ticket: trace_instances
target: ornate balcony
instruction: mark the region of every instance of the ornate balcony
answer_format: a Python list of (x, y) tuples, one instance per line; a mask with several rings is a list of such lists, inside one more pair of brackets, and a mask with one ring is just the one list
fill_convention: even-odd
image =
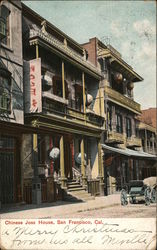
[(106, 143), (116, 143), (123, 144), (125, 141), (125, 135), (123, 134), (112, 131), (109, 131), (108, 133), (108, 137), (106, 141)]
[(30, 45), (33, 45), (37, 42), (33, 39), (40, 38), (41, 41), (44, 41), (45, 44), (48, 44), (58, 50), (62, 53), (66, 55), (73, 60), (80, 64), (84, 67), (88, 69), (98, 76), (99, 78), (101, 75), (101, 73), (95, 66), (85, 59), (85, 57), (80, 55), (77, 53), (71, 48), (67, 46), (63, 43), (58, 40), (51, 35), (46, 32), (46, 33), (41, 30), (40, 29), (36, 27), (35, 29), (30, 29), (29, 37), (30, 41)]
[(66, 107), (68, 103), (68, 100), (65, 99), (61, 97), (51, 94), (52, 93), (43, 92), (42, 95), (43, 100), (42, 104), (43, 108), (43, 112), (56, 114), (64, 116), (64, 115), (66, 112)]
[(141, 139), (136, 137), (130, 137), (132, 138), (127, 138), (126, 141), (126, 146), (129, 147), (141, 147), (142, 145)]
[(104, 118), (98, 115), (93, 112), (84, 113), (80, 110), (78, 110), (75, 108), (73, 108), (68, 105), (70, 101), (65, 99), (61, 97), (59, 97), (50, 93), (43, 93), (42, 96), (43, 100), (42, 105), (42, 109), (44, 114), (52, 115), (56, 115), (60, 117), (66, 117), (66, 119), (68, 119), (72, 121), (74, 121), (83, 125), (85, 125), (101, 127), (103, 123)]
[(107, 96), (108, 100), (110, 100), (119, 105), (124, 107), (125, 108), (126, 108), (137, 114), (140, 114), (141, 112), (141, 108), (140, 104), (139, 104), (131, 99), (125, 96), (118, 92), (107, 86), (105, 88), (105, 93)]

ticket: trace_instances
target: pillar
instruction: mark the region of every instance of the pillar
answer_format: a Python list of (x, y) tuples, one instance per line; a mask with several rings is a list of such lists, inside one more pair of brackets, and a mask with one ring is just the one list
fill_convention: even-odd
[(101, 145), (100, 138), (97, 142), (98, 154), (98, 177), (100, 184), (99, 182), (100, 186), (100, 195), (104, 195), (104, 188), (103, 175), (103, 171), (104, 173), (103, 168), (102, 156), (101, 153), (102, 155), (101, 150)]
[(66, 182), (67, 180), (65, 176), (65, 171), (64, 156), (64, 138), (62, 135), (60, 138), (60, 169), (61, 177), (60, 176), (61, 187), (64, 189), (68, 188), (67, 187)]
[(86, 112), (86, 99), (85, 86), (85, 75), (83, 71), (82, 73), (82, 77), (83, 91), (83, 109), (84, 115)]
[(81, 141), (81, 168), (82, 182), (83, 186), (86, 186), (87, 184), (85, 166), (84, 151), (84, 138), (82, 138)]
[(147, 132), (145, 128), (145, 137), (144, 135), (145, 141), (145, 146), (144, 144), (145, 149), (144, 149), (146, 153), (147, 151)]
[(112, 131), (116, 132), (116, 117), (115, 106), (112, 106)]
[(33, 134), (33, 145), (32, 160), (32, 164), (34, 171), (34, 177), (32, 183), (32, 203), (35, 204), (39, 204), (37, 205), (41, 204), (42, 200), (41, 199), (41, 181), (38, 175), (38, 144), (37, 140), (38, 138), (37, 134)]
[(64, 99), (66, 98), (65, 93), (65, 72), (64, 65), (64, 61), (62, 61), (62, 95)]
[(39, 47), (37, 43), (36, 46), (36, 59), (39, 58)]

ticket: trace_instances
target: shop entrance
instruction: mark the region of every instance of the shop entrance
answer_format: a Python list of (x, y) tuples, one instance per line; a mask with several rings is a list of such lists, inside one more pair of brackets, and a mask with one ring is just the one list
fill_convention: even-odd
[(15, 139), (12, 138), (2, 137), (0, 139), (0, 176), (1, 196), (1, 200), (2, 204), (11, 203), (13, 203), (15, 199), (15, 192), (14, 188), (15, 178)]

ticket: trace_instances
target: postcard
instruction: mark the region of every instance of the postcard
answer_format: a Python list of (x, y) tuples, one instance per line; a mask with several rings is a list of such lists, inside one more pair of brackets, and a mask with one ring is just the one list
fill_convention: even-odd
[(157, 117), (155, 84), (156, 80), (156, 2), (147, 0), (137, 1), (46, 1), (0, 0), (0, 219), (0, 248), (11, 250), (25, 249), (88, 250), (97, 249), (116, 250), (155, 250), (157, 245), (156, 238), (157, 184)]

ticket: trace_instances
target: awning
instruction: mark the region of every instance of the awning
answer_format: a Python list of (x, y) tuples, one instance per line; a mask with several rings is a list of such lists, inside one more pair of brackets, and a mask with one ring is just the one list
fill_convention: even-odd
[(157, 160), (157, 156), (150, 154), (147, 153), (142, 151), (138, 151), (132, 150), (127, 148), (123, 149), (112, 147), (105, 144), (102, 144), (102, 147), (105, 151), (112, 152), (126, 156), (134, 158), (146, 159), (151, 160)]

